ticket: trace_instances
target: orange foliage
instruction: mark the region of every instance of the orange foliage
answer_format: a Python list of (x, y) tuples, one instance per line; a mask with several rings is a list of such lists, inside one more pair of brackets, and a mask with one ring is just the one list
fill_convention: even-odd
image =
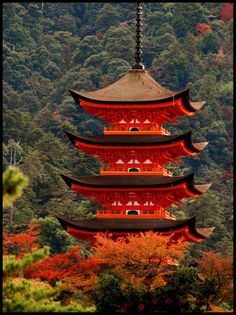
[(199, 271), (203, 274), (205, 279), (215, 279), (217, 283), (217, 289), (216, 293), (209, 298), (209, 302), (211, 303), (221, 300), (219, 301), (230, 299), (233, 295), (233, 266), (232, 257), (223, 257), (218, 253), (212, 252), (204, 253), (201, 259), (198, 263), (198, 267)]
[(224, 3), (222, 7), (220, 12), (221, 16), (221, 20), (225, 22), (229, 21), (232, 17), (233, 19), (233, 3)]
[(172, 272), (170, 269), (164, 268), (165, 262), (169, 259), (175, 259), (184, 257), (185, 243), (181, 240), (172, 243), (171, 236), (161, 236), (154, 232), (150, 231), (137, 235), (131, 235), (127, 237), (121, 237), (115, 240), (113, 240), (111, 236), (104, 235), (102, 233), (96, 236), (96, 241), (93, 250), (94, 257), (102, 258), (106, 263), (111, 265), (114, 271), (124, 278), (124, 286), (131, 284), (153, 290), (158, 287), (166, 284), (165, 275)]
[(83, 259), (81, 256), (81, 247), (79, 246), (71, 249), (68, 253), (58, 254), (52, 257), (47, 257), (40, 261), (29, 266), (25, 271), (24, 276), (31, 279), (39, 279), (45, 281), (47, 281), (51, 284), (55, 284), (56, 281), (60, 281), (62, 284), (61, 288), (66, 291), (75, 292), (82, 291), (88, 293), (92, 290), (95, 290), (95, 287), (97, 279), (97, 273), (100, 269), (99, 265), (99, 261), (94, 259)]
[(227, 312), (225, 310), (217, 306), (210, 303), (210, 306), (211, 310), (207, 312), (209, 313), (210, 312)]
[(32, 252), (33, 248), (38, 248), (39, 246), (37, 243), (37, 239), (36, 237), (39, 233), (39, 231), (37, 230), (40, 225), (36, 224), (30, 227), (29, 227), (26, 233), (12, 234), (3, 233), (3, 254), (6, 255), (16, 255), (18, 259), (19, 258), (22, 258), (24, 254), (31, 252)]
[(206, 32), (212, 31), (211, 26), (205, 23), (198, 23), (196, 26), (196, 30), (199, 32), (200, 36), (204, 36)]
[(103, 34), (101, 32), (97, 31), (95, 36), (96, 36), (97, 39), (100, 40), (103, 38)]

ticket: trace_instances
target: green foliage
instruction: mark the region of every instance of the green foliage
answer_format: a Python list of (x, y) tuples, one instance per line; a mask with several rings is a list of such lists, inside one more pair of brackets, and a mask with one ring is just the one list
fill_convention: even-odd
[[(171, 277), (166, 286), (159, 289), (156, 293), (156, 297), (161, 305), (165, 305), (166, 310), (170, 312), (191, 312), (196, 311), (195, 306), (196, 308), (196, 303), (194, 303), (199, 294), (199, 282), (197, 278), (197, 270), (192, 267), (185, 267), (187, 268), (178, 269)], [(166, 303), (166, 299), (172, 300), (170, 304)]]
[(121, 287), (122, 279), (117, 275), (113, 273), (103, 273), (99, 278), (99, 279), (94, 296), (96, 302), (96, 306), (98, 311), (107, 311), (109, 308), (109, 311), (117, 311), (122, 303), (124, 298), (124, 294), (122, 289)]
[[(73, 219), (90, 216), (96, 206), (72, 194), (60, 178), (60, 173), (71, 173), (75, 176), (98, 175), (100, 163), (76, 150), (64, 135), (64, 130), (68, 129), (83, 134), (101, 134), (104, 123), (76, 106), (67, 89), (72, 88), (84, 91), (94, 90), (107, 86), (124, 75), (134, 62), (135, 34), (135, 3), (23, 3), (8, 3), (3, 5), (3, 132), (3, 165), (5, 170), (9, 163), (11, 141), (20, 145), (17, 158), (22, 159), (18, 166), (31, 180), (22, 197), (14, 203), (14, 227), (29, 223), (32, 218), (43, 218), (49, 216), (64, 215)], [(184, 167), (176, 168), (170, 165), (176, 176), (189, 170), (196, 174), (195, 184), (213, 182), (210, 192), (197, 199), (187, 203), (185, 207), (173, 210), (179, 219), (191, 215), (196, 215), (198, 227), (216, 226), (213, 235), (204, 243), (194, 244), (193, 251), (199, 248), (219, 250), (223, 253), (232, 251), (232, 178), (233, 126), (232, 122), (233, 78), (233, 19), (227, 22), (221, 21), (219, 17), (223, 3), (151, 3), (145, 3), (144, 8), (143, 57), (146, 68), (161, 85), (171, 90), (181, 90), (190, 87), (190, 101), (206, 101), (205, 106), (192, 117), (183, 117), (177, 125), (165, 126), (173, 133), (181, 133), (193, 130), (193, 142), (209, 141), (209, 144), (199, 156), (184, 159)], [(201, 37), (196, 30), (197, 23), (207, 23), (212, 30)], [(63, 236), (59, 237), (59, 246), (54, 246), (54, 251), (67, 250), (62, 245)], [(10, 224), (4, 209), (4, 225)], [(209, 19), (210, 14), (218, 17), (214, 21)], [(53, 235), (48, 243), (53, 244)]]
[(4, 255), (3, 258), (3, 276), (6, 277), (14, 275), (16, 273), (21, 275), (25, 268), (26, 268), (31, 264), (36, 262), (42, 259), (48, 255), (51, 249), (47, 246), (44, 247), (39, 249), (33, 249), (32, 253), (25, 254), (22, 259), (17, 259), (16, 256), (12, 255)]
[(34, 223), (36, 223), (40, 224), (40, 229), (39, 227), (40, 234), (38, 237), (38, 243), (42, 246), (50, 246), (50, 250), (52, 255), (65, 252), (69, 250), (70, 247), (78, 245), (79, 241), (71, 237), (66, 231), (62, 229), (60, 224), (58, 220), (56, 218), (50, 217), (49, 216), (44, 218), (40, 218), (37, 220), (33, 220)]
[(27, 312), (89, 312), (95, 312), (95, 307), (93, 306), (87, 307), (77, 303), (73, 302), (66, 306), (63, 306), (61, 302), (57, 300), (60, 293), (59, 289), (52, 288), (49, 284), (34, 280), (29, 280), (22, 278), (14, 278), (11, 282), (7, 282), (3, 287), (3, 292), (4, 296), (3, 303), (3, 312), (18, 312), (22, 313)]
[(220, 47), (220, 43), (217, 34), (215, 34), (212, 32), (207, 32), (205, 36), (204, 36), (202, 41), (201, 48), (204, 54), (206, 54), (210, 52), (213, 53), (217, 53)]
[(27, 176), (25, 176), (21, 170), (15, 167), (11, 166), (9, 166), (5, 171), (3, 175), (3, 207), (10, 207), (12, 206), (14, 201), (22, 195), (23, 190), (28, 184), (29, 180)]
[(30, 265), (42, 259), (49, 254), (49, 247), (45, 247), (40, 249), (35, 249), (31, 254), (25, 254), (23, 258), (19, 260), (14, 256), (3, 256), (3, 274), (4, 278), (3, 291), (3, 312), (76, 312), (95, 312), (95, 306), (85, 307), (75, 302), (75, 301), (64, 307), (59, 299), (60, 293), (59, 284), (54, 288), (47, 283), (35, 280), (29, 280), (22, 277), (23, 271)]

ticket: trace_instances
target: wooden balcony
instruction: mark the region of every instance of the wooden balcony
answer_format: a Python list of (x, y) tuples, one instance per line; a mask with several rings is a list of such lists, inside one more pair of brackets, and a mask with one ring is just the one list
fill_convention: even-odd
[(175, 215), (171, 214), (167, 211), (163, 210), (161, 211), (157, 211), (153, 209), (148, 211), (149, 210), (140, 210), (140, 214), (138, 215), (130, 215), (126, 214), (126, 210), (130, 210), (134, 209), (134, 206), (132, 206), (132, 209), (127, 209), (130, 207), (125, 207), (125, 210), (122, 209), (118, 210), (114, 209), (110, 210), (97, 210), (96, 213), (96, 217), (99, 218), (127, 218), (125, 219), (134, 218), (146, 218), (148, 219), (153, 218), (168, 219), (172, 220), (176, 220), (176, 219)]
[[(131, 175), (129, 176), (138, 175), (158, 175), (169, 176), (173, 176), (173, 174), (172, 172), (168, 170), (163, 168), (161, 169), (152, 170), (150, 171), (142, 170), (138, 172), (130, 172), (125, 168), (112, 169), (106, 168), (101, 168), (100, 170), (100, 174), (101, 176), (106, 175)], [(132, 165), (131, 167), (133, 167)], [(134, 167), (135, 169), (135, 166)]]
[[(111, 128), (105, 127), (104, 130), (104, 135), (145, 135), (170, 135), (170, 132), (163, 128), (162, 126), (149, 128), (141, 128), (137, 131), (130, 131), (130, 127), (125, 126), (124, 128), (118, 127), (120, 128)], [(132, 125), (131, 129), (133, 127)]]

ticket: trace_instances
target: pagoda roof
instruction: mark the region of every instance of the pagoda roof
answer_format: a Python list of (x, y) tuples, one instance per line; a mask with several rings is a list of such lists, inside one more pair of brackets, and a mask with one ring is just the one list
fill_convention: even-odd
[(196, 228), (195, 225), (196, 217), (180, 220), (175, 220), (156, 218), (97, 218), (78, 220), (69, 220), (59, 217), (57, 217), (60, 223), (66, 231), (69, 227), (75, 229), (91, 232), (131, 232), (142, 232), (150, 230), (161, 232), (175, 231), (185, 227), (189, 227), (191, 234), (198, 238), (203, 239), (210, 235), (215, 228)]
[(195, 152), (199, 152), (203, 150), (207, 146), (208, 142), (196, 143), (192, 144), (191, 136), (192, 132), (190, 131), (186, 133), (178, 135), (126, 135), (125, 137), (122, 135), (102, 135), (98, 136), (80, 135), (66, 130), (66, 132), (71, 142), (75, 145), (76, 141), (92, 145), (113, 146), (147, 146), (171, 144), (179, 141), (184, 140), (186, 145), (191, 151)]
[(110, 104), (141, 104), (162, 103), (170, 101), (173, 101), (173, 99), (182, 98), (184, 105), (189, 111), (193, 112), (199, 110), (203, 106), (205, 102), (189, 102), (189, 89), (182, 90), (173, 92), (163, 87), (152, 78), (146, 70), (137, 69), (133, 69), (129, 70), (127, 74), (118, 80), (104, 88), (95, 91), (85, 92), (78, 91), (70, 89), (69, 90), (75, 101), (79, 104), (81, 100), (89, 101), (93, 103)]
[(175, 186), (182, 183), (187, 183), (190, 189), (197, 194), (201, 194), (208, 190), (211, 184), (199, 185), (194, 185), (194, 174), (193, 173), (183, 176), (177, 177), (150, 175), (137, 175), (129, 176), (121, 175), (99, 176), (91, 177), (75, 178), (71, 177), (61, 174), (61, 175), (68, 186), (71, 188), (72, 184), (75, 184), (79, 186), (88, 187), (98, 188), (102, 189), (107, 188), (115, 188), (120, 189), (129, 187), (130, 188), (145, 188), (149, 189), (154, 188), (170, 187)]

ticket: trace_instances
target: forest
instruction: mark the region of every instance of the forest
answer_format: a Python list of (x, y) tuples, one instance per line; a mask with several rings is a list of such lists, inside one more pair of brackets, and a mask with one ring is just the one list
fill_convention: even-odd
[[(56, 215), (71, 219), (94, 217), (97, 205), (69, 189), (61, 178), (60, 173), (78, 177), (99, 175), (100, 162), (74, 148), (65, 134), (65, 129), (84, 135), (101, 135), (105, 124), (76, 105), (68, 90), (91, 91), (104, 87), (124, 76), (134, 63), (135, 45), (135, 2), (60, 3), (34, 2), (3, 3), (3, 220), (3, 312), (97, 312), (108, 310), (123, 312), (165, 311), (198, 312), (219, 311), (232, 313), (233, 303), (232, 282), (233, 224), (233, 3), (218, 2), (188, 3), (144, 3), (143, 62), (150, 75), (162, 86), (174, 91), (190, 88), (190, 101), (206, 101), (205, 106), (192, 117), (181, 117), (179, 124), (167, 124), (166, 128), (173, 133), (179, 134), (192, 130), (193, 142), (209, 142), (208, 146), (196, 157), (185, 157), (182, 164), (166, 166), (177, 176), (194, 172), (198, 184), (212, 183), (211, 188), (198, 199), (186, 199), (182, 207), (171, 206), (168, 210), (180, 219), (196, 216), (196, 227), (215, 227), (214, 232), (203, 242), (190, 244), (184, 253), (179, 250), (180, 243), (165, 251), (165, 240), (155, 238), (151, 231), (137, 238), (130, 236), (127, 244), (121, 239), (118, 245), (109, 238), (100, 235), (92, 248), (70, 236), (57, 221)], [(156, 261), (159, 255), (169, 255), (179, 259), (179, 266), (175, 272), (164, 271)], [(117, 252), (124, 258), (129, 251), (135, 252), (138, 243), (143, 254), (138, 268), (132, 258), (114, 260), (112, 253)], [(143, 246), (151, 243), (155, 262), (147, 267), (148, 254)]]

